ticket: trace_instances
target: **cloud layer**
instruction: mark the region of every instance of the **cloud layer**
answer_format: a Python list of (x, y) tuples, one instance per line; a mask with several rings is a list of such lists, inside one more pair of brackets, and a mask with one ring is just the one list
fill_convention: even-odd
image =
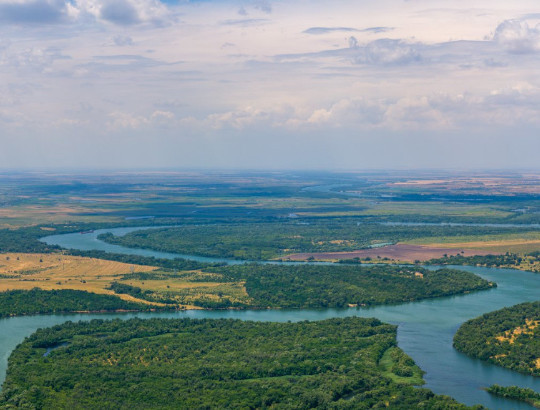
[[(488, 145), (507, 148), (490, 152), (490, 158), (480, 161), (483, 166), (539, 166), (533, 152), (540, 151), (540, 80), (536, 74), (540, 58), (540, 18), (532, 1), (454, 3), (451, 7), (437, 0), (363, 2), (318, 0), (316, 6), (307, 2), (236, 1), (80, 0), (0, 0), (0, 142), (10, 149), (0, 152), (0, 161), (7, 167), (36, 165), (135, 166), (146, 156), (145, 166), (206, 166), (209, 158), (218, 166), (239, 167), (354, 167), (431, 166), (472, 166)], [(477, 156), (437, 147), (465, 143)], [(356, 158), (365, 151), (385, 152), (359, 164)], [(510, 153), (517, 143), (525, 152), (519, 159)], [(298, 151), (298, 155), (283, 152), (284, 146)], [(281, 155), (278, 162), (268, 154)]]

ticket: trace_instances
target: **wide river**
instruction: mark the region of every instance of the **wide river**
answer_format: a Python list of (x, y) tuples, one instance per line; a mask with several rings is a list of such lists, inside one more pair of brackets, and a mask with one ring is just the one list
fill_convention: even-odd
[[(540, 393), (540, 379), (524, 375), (467, 357), (452, 348), (452, 337), (461, 323), (484, 313), (523, 302), (539, 300), (540, 290), (540, 275), (516, 270), (472, 267), (459, 267), (498, 284), (498, 288), (469, 294), (394, 305), (360, 309), (282, 310), (250, 310), (212, 311), (198, 310), (158, 313), (102, 314), (52, 315), (17, 317), (0, 320), (0, 383), (4, 380), (8, 357), (13, 349), (26, 337), (41, 327), (47, 327), (70, 320), (74, 321), (98, 318), (117, 318), (128, 319), (133, 317), (148, 318), (152, 317), (175, 318), (231, 318), (262, 321), (284, 321), (315, 320), (349, 316), (376, 317), (383, 321), (398, 325), (398, 344), (425, 372), (426, 387), (439, 394), (449, 395), (468, 405), (480, 404), (493, 409), (533, 409), (528, 405), (495, 397), (488, 394), (482, 389), (492, 384), (511, 385), (532, 388)], [(181, 257), (202, 261), (236, 263), (240, 262), (213, 258), (208, 258), (127, 248), (102, 242), (96, 238), (100, 233), (109, 232), (120, 235), (142, 227), (101, 230), (85, 234), (76, 233), (43, 237), (44, 242), (74, 249), (89, 250), (95, 249), (111, 252), (170, 258)]]

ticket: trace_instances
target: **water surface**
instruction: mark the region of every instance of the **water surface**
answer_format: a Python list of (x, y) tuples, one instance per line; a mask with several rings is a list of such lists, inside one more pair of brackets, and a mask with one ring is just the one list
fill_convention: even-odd
[[(4, 380), (7, 358), (15, 346), (39, 327), (47, 327), (70, 320), (89, 320), (95, 318), (146, 318), (153, 317), (176, 318), (235, 318), (245, 320), (272, 321), (281, 322), (285, 321), (314, 320), (351, 316), (374, 317), (386, 322), (398, 325), (398, 344), (425, 372), (426, 387), (439, 394), (449, 395), (468, 405), (479, 404), (495, 409), (533, 409), (529, 405), (496, 397), (489, 394), (482, 389), (492, 384), (511, 385), (531, 388), (540, 393), (540, 378), (524, 375), (468, 357), (452, 349), (452, 338), (460, 324), (467, 320), (488, 312), (519, 303), (538, 300), (540, 293), (540, 275), (517, 270), (461, 266), (457, 268), (472, 272), (488, 280), (497, 282), (498, 288), (457, 296), (433, 299), (396, 305), (357, 309), (285, 310), (244, 310), (208, 311), (198, 310), (175, 312), (84, 315), (58, 315), (19, 317), (0, 320), (0, 381)], [(56, 235), (43, 238), (44, 242), (74, 249), (93, 250), (168, 258), (180, 257), (205, 262), (245, 263), (241, 261), (185, 255), (130, 248), (105, 243), (96, 239), (100, 233), (111, 232), (116, 235), (121, 235), (144, 228), (139, 227), (99, 230), (92, 233)]]

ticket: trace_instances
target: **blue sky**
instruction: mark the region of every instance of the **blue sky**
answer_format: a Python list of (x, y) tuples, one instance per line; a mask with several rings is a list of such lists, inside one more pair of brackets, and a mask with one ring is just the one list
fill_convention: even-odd
[(27, 0), (0, 0), (0, 167), (185, 168), (301, 168), (354, 169), (381, 168), (538, 168), (540, 147), (540, 8), (537, 1), (341, 0), (285, 1)]

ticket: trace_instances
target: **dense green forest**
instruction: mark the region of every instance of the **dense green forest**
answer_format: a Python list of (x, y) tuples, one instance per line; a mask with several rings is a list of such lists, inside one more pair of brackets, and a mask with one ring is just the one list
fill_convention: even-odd
[(216, 268), (211, 271), (224, 273), (231, 278), (245, 280), (245, 287), (255, 306), (266, 307), (316, 308), (333, 307), (345, 307), (349, 304), (360, 305), (368, 305), (404, 302), (427, 298), (458, 294), (473, 290), (487, 289), (495, 285), (467, 272), (447, 269), (432, 271), (395, 266), (330, 266), (302, 265), (290, 266), (268, 265), (236, 265), (223, 268)]
[(161, 258), (156, 258), (152, 256), (144, 256), (114, 253), (97, 250), (86, 250), (84, 251), (72, 249), (67, 251), (64, 253), (74, 256), (90, 257), (91, 258), (102, 259), (137, 265), (156, 266), (166, 269), (173, 270), (192, 270), (226, 265), (223, 263), (206, 263), (180, 258), (169, 259)]
[[(207, 268), (195, 274), (189, 272), (174, 274), (163, 272), (135, 273), (126, 275), (124, 279), (112, 283), (110, 289), (119, 294), (127, 294), (153, 302), (184, 305), (191, 304), (206, 308), (316, 308), (360, 306), (406, 302), (422, 299), (460, 294), (495, 287), (495, 283), (489, 282), (471, 273), (452, 269), (443, 269), (432, 271), (418, 267), (379, 265), (366, 266), (287, 264), (252, 264), (246, 264)], [(181, 278), (195, 282), (243, 283), (247, 294), (240, 298), (233, 299), (226, 293), (217, 295), (218, 299), (202, 295), (194, 300), (191, 296), (198, 288), (190, 289), (150, 291), (122, 282), (129, 279), (167, 281), (173, 278)]]
[(523, 254), (510, 253), (508, 252), (503, 255), (478, 255), (472, 256), (452, 255), (442, 258), (430, 260), (426, 263), (438, 265), (446, 264), (451, 265), (467, 265), (493, 267), (508, 267), (525, 268), (530, 271), (536, 272), (540, 272), (540, 251)]
[[(489, 289), (497, 285), (468, 272), (449, 269), (430, 271), (426, 269), (385, 265), (359, 266), (327, 265), (287, 265), (246, 264), (204, 269), (203, 273), (213, 273), (213, 276), (205, 275), (202, 281), (224, 283), (228, 282), (243, 283), (248, 294), (245, 298), (233, 302), (227, 295), (222, 295), (218, 300), (204, 297), (195, 300), (194, 304), (206, 308), (250, 308), (311, 308), (344, 307), (351, 305), (366, 306), (380, 304), (405, 302), (422, 299), (459, 294), (477, 290)], [(178, 292), (169, 291), (149, 292), (119, 282), (110, 287), (116, 292), (127, 294), (155, 302), (187, 304), (183, 297), (188, 289)], [(131, 274), (130, 278), (137, 277), (156, 280), (168, 280), (168, 276), (161, 273), (147, 273), (143, 274)]]
[(510, 386), (506, 387), (497, 385), (491, 385), (487, 390), (489, 393), (506, 398), (512, 399), (525, 402), (537, 408), (540, 408), (540, 394), (531, 389), (526, 388), (522, 388), (515, 386)]
[(407, 380), (407, 368), (415, 366), (410, 359), (400, 360), (401, 383), (385, 375), (379, 363), (385, 352), (396, 345), (396, 327), (375, 319), (347, 318), (313, 322), (285, 323), (250, 322), (235, 320), (175, 320), (153, 319), (148, 320), (72, 322), (38, 331), (26, 339), (10, 356), (7, 376), (0, 398), (0, 406), (7, 408), (46, 408), (67, 409), (108, 408), (112, 409), (175, 408), (239, 409), (258, 408), (330, 408), (365, 409), (379, 407), (402, 409), (420, 408), (441, 409), (466, 408), (449, 397), (436, 395), (428, 390), (413, 387)]
[(488, 361), (507, 368), (540, 377), (540, 301), (520, 304), (485, 314), (478, 318), (467, 321), (460, 327), (454, 337), (454, 345), (456, 349), (473, 357)]
[(420, 238), (470, 236), (522, 233), (529, 231), (519, 228), (509, 228), (466, 226), (395, 226), (379, 224), (364, 224), (350, 219), (320, 218), (306, 222), (287, 222), (236, 224), (193, 225), (137, 231), (121, 236), (115, 236), (110, 233), (101, 234), (98, 238), (106, 242), (134, 248), (145, 248), (161, 251), (217, 257), (256, 260), (264, 260), (281, 257), (288, 254), (306, 252), (350, 251), (368, 247), (375, 243), (389, 243)]
[(129, 310), (150, 310), (149, 306), (144, 304), (125, 301), (113, 295), (106, 295), (74, 290), (52, 290), (48, 291), (35, 288), (29, 291), (23, 290), (16, 290), (0, 292), (0, 317), (34, 314), (46, 314), (75, 312)]

